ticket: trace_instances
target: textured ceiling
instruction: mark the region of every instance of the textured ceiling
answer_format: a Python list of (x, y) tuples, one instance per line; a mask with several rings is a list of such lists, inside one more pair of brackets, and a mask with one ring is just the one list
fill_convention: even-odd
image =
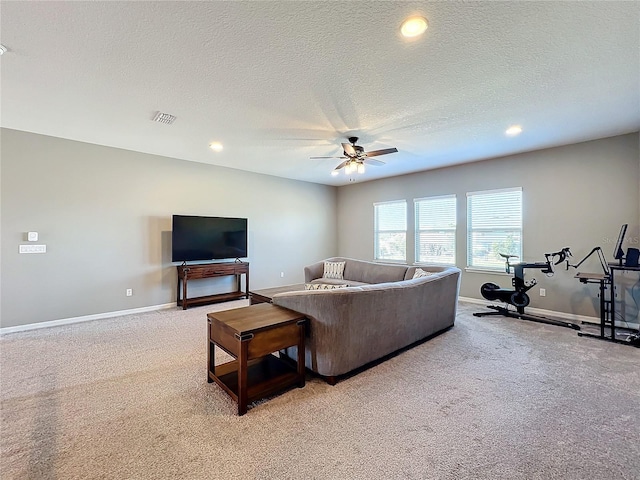
[[(396, 146), (400, 152), (378, 158), (387, 162), (355, 177), (361, 181), (637, 131), (640, 127), (640, 2), (356, 2), (352, 1), (236, 2), (60, 2), (0, 2), (0, 42), (10, 50), (0, 58), (1, 88), (0, 120), (4, 127), (330, 185), (348, 184), (348, 176), (331, 177), (329, 173), (341, 160), (309, 160), (310, 156), (341, 155), (340, 143), (349, 135), (359, 136), (365, 151)], [(406, 16), (418, 13), (429, 19), (429, 29), (421, 39), (409, 42), (399, 37), (399, 25)], [(173, 126), (150, 121), (157, 110), (178, 116)], [(520, 123), (525, 131), (518, 137), (504, 136), (506, 127)], [(216, 154), (207, 147), (213, 140), (224, 143), (224, 151)]]

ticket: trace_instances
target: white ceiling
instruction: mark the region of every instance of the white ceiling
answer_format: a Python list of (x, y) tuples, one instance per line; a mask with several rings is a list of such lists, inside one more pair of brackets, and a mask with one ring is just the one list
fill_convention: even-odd
[[(397, 146), (400, 152), (377, 158), (388, 163), (356, 176), (359, 182), (481, 159), (638, 131), (640, 127), (640, 2), (452, 2), (261, 1), (207, 2), (65, 2), (1, 1), (0, 42), (10, 50), (1, 57), (1, 126), (9, 128), (330, 185), (348, 184), (348, 176), (331, 177), (329, 173), (341, 160), (309, 160), (310, 156), (341, 155), (344, 138), (355, 134), (366, 151)], [(399, 36), (400, 21), (416, 12), (428, 18), (429, 28), (421, 39), (411, 42)], [(178, 118), (171, 126), (150, 121), (157, 111), (173, 114)], [(520, 123), (525, 131), (518, 137), (504, 136), (506, 127)], [(217, 154), (207, 147), (213, 140), (224, 143), (224, 151)]]

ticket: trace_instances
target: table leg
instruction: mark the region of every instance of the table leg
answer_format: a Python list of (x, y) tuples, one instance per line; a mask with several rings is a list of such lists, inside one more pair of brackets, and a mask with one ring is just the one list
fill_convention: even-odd
[(207, 350), (207, 383), (212, 383), (211, 375), (216, 375), (216, 344), (209, 340), (209, 347)]
[(240, 350), (238, 360), (238, 415), (244, 415), (247, 411), (247, 381), (248, 359), (248, 340), (240, 341)]
[(209, 345), (207, 351), (207, 380), (209, 384), (213, 382), (211, 375), (215, 375), (215, 343), (210, 340), (211, 336), (211, 321), (209, 320), (207, 324), (207, 336)]
[(605, 338), (605, 324), (607, 316), (606, 312), (605, 293), (605, 280), (600, 280), (600, 313), (601, 317), (600, 334), (601, 338)]
[(187, 275), (185, 272), (182, 285), (183, 287), (182, 304), (183, 310), (187, 310), (187, 284), (188, 278), (187, 280)]
[(297, 363), (298, 383), (298, 387), (301, 388), (305, 386), (305, 324), (306, 320), (302, 320), (298, 322), (299, 334), (299, 339), (297, 349)]
[(611, 291), (610, 320), (610, 338), (615, 341), (616, 338), (615, 333), (615, 320), (616, 316), (615, 311), (616, 293), (615, 288), (615, 271), (611, 270), (611, 275), (610, 287)]

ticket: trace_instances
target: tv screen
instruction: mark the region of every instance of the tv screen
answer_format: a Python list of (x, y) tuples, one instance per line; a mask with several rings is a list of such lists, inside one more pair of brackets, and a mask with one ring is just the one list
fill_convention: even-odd
[(613, 255), (615, 260), (621, 260), (624, 256), (624, 252), (623, 247), (624, 239), (628, 224), (623, 224), (620, 231), (614, 250), (614, 254)]
[(247, 218), (212, 217), (173, 215), (172, 242), (172, 262), (180, 262), (202, 260), (241, 258), (247, 257)]

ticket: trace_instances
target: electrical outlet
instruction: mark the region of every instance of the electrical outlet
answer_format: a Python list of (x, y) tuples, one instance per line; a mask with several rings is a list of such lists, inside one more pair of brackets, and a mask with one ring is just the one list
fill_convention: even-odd
[(540, 288), (540, 292), (539, 293), (541, 297), (545, 297), (546, 295), (546, 289), (542, 288)]
[(285, 274), (284, 276), (284, 272), (280, 272), (280, 277), (283, 278), (284, 278)]
[(126, 296), (132, 296), (133, 294), (133, 293), (132, 289), (127, 289), (126, 292)]

